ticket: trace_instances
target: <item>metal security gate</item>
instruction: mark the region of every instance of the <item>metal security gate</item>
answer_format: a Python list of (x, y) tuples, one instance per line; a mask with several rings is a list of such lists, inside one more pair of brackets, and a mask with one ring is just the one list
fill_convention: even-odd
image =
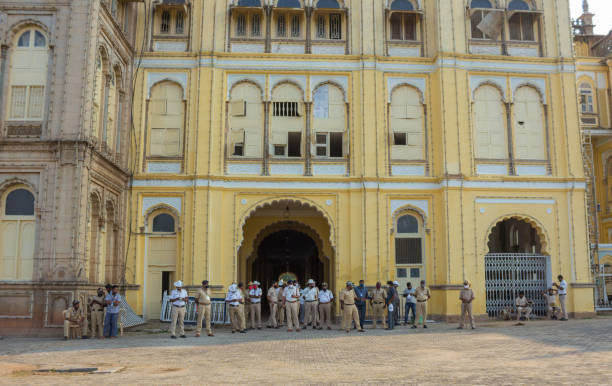
[(544, 255), (532, 254), (500, 253), (499, 254), (486, 254), (485, 260), (486, 311), (490, 317), (497, 317), (500, 311), (504, 309), (515, 311), (515, 301), (519, 291), (524, 291), (527, 299), (533, 302), (533, 314), (540, 316), (546, 316), (546, 302), (541, 292), (547, 289), (548, 279), (547, 261), (548, 257)]

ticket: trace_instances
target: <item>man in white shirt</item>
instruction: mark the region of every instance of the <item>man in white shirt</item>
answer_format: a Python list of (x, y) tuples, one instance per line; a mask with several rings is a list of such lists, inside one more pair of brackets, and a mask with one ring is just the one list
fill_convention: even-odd
[(250, 302), (251, 300), (250, 309), (251, 329), (255, 329), (255, 322), (257, 319), (257, 329), (261, 329), (261, 301), (262, 291), (260, 287), (259, 289), (260, 283), (257, 281), (253, 281), (253, 288), (249, 292)]
[(527, 321), (528, 319), (529, 321), (532, 310), (531, 303), (526, 297), (524, 292), (520, 291), (517, 298), (515, 300), (515, 304), (517, 308), (517, 321), (520, 320), (521, 316), (524, 315)]
[(315, 282), (313, 279), (309, 279), (307, 283), (308, 286), (304, 289), (302, 293), (302, 297), (305, 303), (305, 316), (303, 324), (304, 324), (303, 328), (306, 329), (309, 324), (311, 325), (313, 329), (317, 329), (318, 322), (317, 311), (318, 302), (319, 298), (319, 291), (317, 287), (315, 287)]
[(228, 290), (225, 300), (229, 307), (230, 320), (232, 325), (232, 333), (235, 333), (237, 331), (241, 333), (246, 333), (246, 331), (242, 328), (244, 315), (240, 305), (244, 303), (244, 299), (241, 292), (236, 284), (231, 284)]
[(293, 281), (289, 280), (286, 287), (283, 292), (283, 305), (286, 310), (287, 323), (288, 327), (288, 332), (292, 332), (295, 325), (296, 332), (301, 331), (300, 327), (298, 314), (299, 312), (299, 306), (300, 292), (298, 287), (294, 286)]
[(403, 293), (403, 297), (407, 299), (405, 299), (405, 310), (404, 325), (408, 325), (408, 319), (411, 310), (412, 312), (412, 322), (416, 317), (416, 303), (417, 303), (415, 295), (415, 290), (412, 286), (408, 281), (407, 286)]
[(186, 338), (184, 330), (184, 319), (186, 311), (186, 304), (188, 300), (188, 295), (187, 291), (183, 289), (183, 284), (180, 280), (174, 283), (175, 289), (171, 291), (170, 300), (172, 304), (172, 320), (170, 328), (171, 338), (176, 340), (176, 330), (177, 322), (178, 320), (179, 332), (181, 338)]
[(326, 324), (328, 330), (331, 330), (331, 309), (332, 302), (334, 298), (332, 291), (328, 290), (328, 286), (327, 283), (322, 283), (322, 288), (319, 292), (319, 325), (318, 329), (321, 330), (324, 323)]
[(286, 283), (281, 279), (278, 284), (277, 293), (278, 304), (277, 311), (278, 322), (278, 326), (281, 327), (284, 325), (285, 310), (283, 302), (283, 298), (284, 290), (286, 286)]
[(561, 309), (563, 316), (560, 320), (564, 321), (568, 321), (568, 316), (566, 308), (567, 287), (567, 283), (564, 279), (562, 275), (558, 275), (559, 284), (556, 283), (552, 284), (557, 288), (558, 293), (558, 297)]
[(270, 311), (270, 315), (267, 326), (269, 328), (278, 328), (277, 319), (276, 315), (278, 307), (278, 284), (275, 280), (272, 285), (268, 290), (267, 295), (267, 299)]

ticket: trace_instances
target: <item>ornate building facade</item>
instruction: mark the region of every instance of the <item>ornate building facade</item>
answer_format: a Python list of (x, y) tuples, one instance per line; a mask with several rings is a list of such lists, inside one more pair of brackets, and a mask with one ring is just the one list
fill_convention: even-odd
[(589, 11), (588, 1), (583, 2), (583, 15), (578, 18), (574, 26), (575, 32), (575, 49), (577, 60), (576, 82), (579, 95), (579, 108), (588, 186), (588, 210), (590, 243), (592, 252), (592, 266), (596, 287), (595, 299), (597, 309), (606, 310), (612, 309), (612, 187), (608, 178), (612, 173), (612, 103), (610, 98), (612, 79), (612, 30), (606, 35), (594, 35), (593, 13)]
[(63, 312), (75, 298), (83, 301), (104, 282), (120, 282), (124, 274), (124, 259), (128, 178), (129, 120), (133, 69), (135, 28), (129, 22), (135, 16), (136, 7), (126, 3), (77, 0), (68, 2), (51, 0), (26, 2), (3, 0), (0, 4), (0, 198), (2, 208), (0, 218), (0, 331), (54, 331), (63, 325)]
[[(418, 282), (424, 278), (432, 290), (431, 315), (448, 320), (459, 315), (458, 293), (464, 279), (470, 280), (476, 295), (475, 313), (485, 318), (511, 306), (516, 292), (522, 288), (536, 301), (538, 314), (545, 310), (539, 293), (562, 273), (570, 284), (568, 310), (577, 316), (593, 314), (593, 290), (587, 226), (587, 186), (583, 162), (568, 0), (149, 0), (96, 5), (77, 1), (57, 14), (65, 18), (78, 3), (87, 14), (83, 46), (61, 60), (80, 58), (82, 66), (66, 72), (79, 80), (63, 92), (79, 93), (79, 103), (61, 104), (74, 112), (73, 132), (85, 146), (73, 164), (64, 162), (63, 152), (49, 154), (56, 166), (82, 172), (67, 180), (40, 172), (46, 185), (27, 185), (35, 200), (34, 217), (4, 213), (2, 225), (27, 220), (36, 227), (34, 252), (19, 255), (34, 262), (34, 276), (3, 280), (1, 290), (23, 294), (43, 286), (38, 263), (57, 267), (58, 243), (66, 246), (65, 260), (78, 268), (70, 277), (75, 286), (41, 291), (41, 305), (55, 291), (85, 291), (116, 276), (101, 276), (101, 267), (117, 265), (129, 304), (146, 318), (159, 319), (163, 291), (180, 278), (193, 290), (206, 278), (219, 298), (232, 281), (258, 280), (266, 287), (282, 275), (327, 282), (338, 292), (347, 280)], [(3, 149), (43, 144), (43, 138), (16, 140), (7, 135), (8, 91), (19, 74), (3, 77)], [(107, 79), (123, 48), (128, 56), (123, 69), (124, 104), (97, 79)], [(106, 20), (113, 21), (113, 8), (136, 13), (124, 25), (124, 34), (103, 44)], [(2, 166), (12, 182), (3, 189), (3, 211), (12, 190), (26, 185), (15, 180), (16, 156), (2, 152)], [(9, 67), (13, 56), (15, 22), (4, 23), (3, 65)], [(2, 18), (15, 17), (16, 2), (3, 1)], [(117, 219), (117, 235), (109, 235), (109, 199)], [(108, 137), (119, 143), (118, 159), (106, 155)], [(61, 136), (68, 118), (44, 122)], [(108, 180), (93, 178), (94, 165), (109, 173)], [(1, 324), (21, 323), (5, 309)], [(95, 127), (121, 129), (100, 138)], [(23, 168), (31, 171), (32, 155), (23, 154)], [(100, 261), (112, 250), (124, 258)], [(79, 199), (59, 198), (64, 189)], [(54, 93), (48, 100), (66, 101)], [(66, 21), (52, 31), (72, 25)]]

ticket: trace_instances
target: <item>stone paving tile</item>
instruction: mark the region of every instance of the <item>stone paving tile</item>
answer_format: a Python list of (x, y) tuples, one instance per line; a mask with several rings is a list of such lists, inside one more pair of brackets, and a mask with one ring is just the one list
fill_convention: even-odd
[[(481, 324), (477, 330), (456, 330), (456, 324), (431, 324), (428, 330), (400, 327), (393, 331), (369, 330), (365, 333), (351, 332), (306, 330), (299, 333), (265, 329), (244, 334), (233, 334), (226, 328), (216, 329), (214, 338), (204, 337), (172, 340), (165, 334), (130, 333), (116, 340), (86, 340), (68, 341), (28, 338), (6, 338), (0, 342), (0, 384), (68, 384), (77, 383), (146, 384), (379, 384), (612, 384), (612, 318), (603, 317), (589, 320), (572, 320), (568, 322), (533, 322), (521, 327), (507, 321)], [(69, 375), (32, 375), (28, 370), (67, 365), (78, 367), (125, 367), (123, 371), (113, 374)]]

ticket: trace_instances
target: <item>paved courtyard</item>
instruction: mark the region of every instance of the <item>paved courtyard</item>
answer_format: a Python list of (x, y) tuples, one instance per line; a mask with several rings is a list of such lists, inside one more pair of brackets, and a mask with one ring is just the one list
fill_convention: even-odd
[[(365, 333), (308, 330), (297, 333), (266, 329), (245, 334), (232, 334), (228, 328), (217, 328), (215, 337), (194, 338), (191, 331), (188, 339), (171, 340), (166, 333), (128, 332), (124, 337), (114, 340), (85, 340), (67, 341), (45, 338), (5, 338), (0, 341), (0, 384), (69, 384), (76, 383), (145, 384), (234, 384), (238, 383), (269, 384), (303, 383), (314, 384), (408, 384), (544, 384), (610, 384), (612, 380), (612, 317), (599, 317), (594, 319), (563, 322), (539, 321), (516, 327), (513, 322), (496, 322), (481, 323), (476, 330), (456, 330), (456, 325), (439, 323), (431, 324), (428, 330), (400, 327), (393, 331), (369, 330)], [(35, 373), (35, 369), (62, 369), (80, 367), (94, 367), (117, 372), (104, 374)]]

